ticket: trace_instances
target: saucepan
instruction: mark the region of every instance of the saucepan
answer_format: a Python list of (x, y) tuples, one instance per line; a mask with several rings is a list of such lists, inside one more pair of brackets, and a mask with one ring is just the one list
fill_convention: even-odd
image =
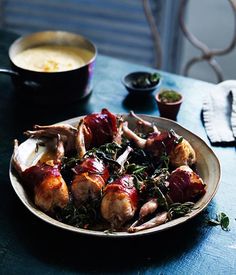
[(13, 42), (9, 49), (9, 56), (11, 64), (11, 69), (0, 68), (0, 72), (11, 76), (15, 89), (19, 95), (36, 103), (45, 104), (64, 104), (77, 101), (89, 95), (92, 90), (92, 84), (93, 74), (97, 52), (96, 46), (88, 39), (78, 34), (62, 31), (45, 31), (35, 33), (21, 37)]

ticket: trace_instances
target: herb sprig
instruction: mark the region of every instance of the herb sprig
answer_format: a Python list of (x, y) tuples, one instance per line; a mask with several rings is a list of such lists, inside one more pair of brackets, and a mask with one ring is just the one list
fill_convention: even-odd
[(179, 217), (184, 216), (189, 213), (193, 210), (194, 204), (193, 202), (186, 202), (184, 203), (175, 203), (171, 204), (168, 212), (168, 216), (169, 220), (171, 220)]
[(100, 219), (98, 208), (99, 210), (100, 200), (92, 200), (88, 202), (87, 202), (82, 205), (78, 207), (71, 203), (67, 205), (68, 206), (63, 209), (59, 209), (56, 213), (56, 218), (60, 221), (67, 224), (82, 228), (89, 228)]
[(224, 231), (228, 231), (230, 230), (229, 228), (229, 224), (230, 222), (229, 218), (225, 213), (221, 212), (219, 213), (217, 213), (215, 219), (210, 219), (207, 221), (209, 225), (216, 226), (220, 225), (221, 227)]

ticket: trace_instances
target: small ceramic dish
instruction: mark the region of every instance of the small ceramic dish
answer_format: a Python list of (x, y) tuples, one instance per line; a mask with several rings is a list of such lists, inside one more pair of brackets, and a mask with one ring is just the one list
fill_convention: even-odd
[[(182, 103), (183, 101), (183, 96), (179, 93), (173, 90), (169, 89), (162, 89), (155, 97), (160, 114), (161, 117), (164, 117), (169, 119), (176, 120), (176, 119)], [(167, 93), (167, 95), (166, 96), (163, 94)]]
[[(156, 72), (158, 80), (154, 82), (149, 81), (149, 80), (152, 76), (155, 73), (147, 72), (143, 72), (139, 71), (141, 72), (134, 72), (127, 75), (122, 78), (122, 82), (125, 87), (129, 93), (137, 95), (145, 95), (153, 93), (161, 84), (161, 76), (157, 73)], [(147, 80), (148, 82), (145, 86), (140, 85), (136, 82), (140, 82), (138, 81)]]

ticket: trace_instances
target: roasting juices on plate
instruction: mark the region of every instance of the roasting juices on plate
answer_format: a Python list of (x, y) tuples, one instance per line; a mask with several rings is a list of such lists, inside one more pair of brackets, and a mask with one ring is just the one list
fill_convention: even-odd
[(113, 114), (104, 108), (100, 113), (91, 114), (82, 118), (76, 127), (66, 124), (43, 126), (36, 125), (33, 131), (27, 131), (26, 135), (40, 140), (51, 154), (51, 160), (44, 157), (31, 167), (25, 167), (19, 161), (17, 142), (14, 152), (12, 162), (20, 177), (21, 182), (25, 188), (30, 190), (32, 199), (37, 207), (54, 218), (62, 222), (76, 227), (93, 230), (114, 232), (115, 231), (132, 233), (155, 227), (191, 212), (197, 200), (205, 194), (205, 184), (193, 167), (197, 161), (195, 151), (191, 145), (184, 137), (180, 136), (171, 129), (167, 130), (159, 130), (158, 126), (142, 119), (130, 111), (130, 115), (136, 124), (134, 129), (129, 127), (129, 123), (121, 116)]

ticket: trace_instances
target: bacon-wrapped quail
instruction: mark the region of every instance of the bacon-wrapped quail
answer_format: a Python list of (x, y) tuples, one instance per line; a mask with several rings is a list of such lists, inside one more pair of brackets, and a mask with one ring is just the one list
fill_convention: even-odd
[(103, 218), (111, 224), (113, 228), (120, 228), (122, 225), (133, 217), (137, 209), (138, 203), (138, 194), (137, 190), (134, 185), (134, 177), (130, 175), (124, 175), (106, 186), (103, 196), (101, 204), (101, 213)]
[(179, 167), (171, 173), (168, 179), (169, 184), (168, 189), (169, 187), (169, 193), (168, 191), (169, 196), (173, 202), (182, 202), (180, 203), (191, 201), (193, 202), (197, 200), (196, 199), (205, 194), (205, 185), (199, 175), (194, 172), (189, 166), (184, 165)]
[(161, 157), (163, 153), (167, 154), (170, 159), (170, 163), (175, 167), (183, 165), (193, 165), (196, 161), (196, 155), (194, 150), (189, 142), (179, 136), (173, 131), (165, 131), (161, 132), (159, 131), (153, 132), (148, 135), (147, 139), (141, 138), (128, 128), (128, 124), (124, 122), (123, 129), (124, 135), (130, 140), (131, 140), (140, 148), (144, 150), (154, 157), (159, 158)]
[(90, 157), (85, 159), (79, 164), (73, 168), (75, 175), (72, 182), (71, 187), (71, 191), (77, 205), (79, 205), (84, 202), (85, 202), (89, 199), (95, 199), (101, 196), (102, 189), (105, 185), (106, 182), (109, 177), (109, 173), (108, 169), (101, 160), (93, 157)]
[(55, 163), (51, 160), (50, 165), (46, 163), (39, 163), (35, 165), (28, 168), (22, 166), (17, 157), (18, 143), (19, 142), (15, 141), (15, 148), (12, 163), (15, 168), (20, 176), (25, 185), (31, 192), (34, 198), (35, 204), (41, 209), (46, 212), (53, 212), (56, 207), (63, 208), (68, 204), (69, 200), (69, 194), (67, 186), (64, 180), (61, 175), (60, 170), (60, 164)]
[(45, 126), (35, 125), (33, 131), (26, 131), (25, 134), (30, 137), (37, 138), (52, 138), (60, 135), (64, 143), (65, 150), (66, 152), (76, 150), (78, 154), (78, 156), (82, 158), (86, 151), (90, 149), (110, 142), (115, 141), (119, 143), (121, 139), (122, 128), (118, 125), (117, 121), (117, 117), (106, 109), (102, 109), (101, 113), (96, 113), (90, 114), (81, 119), (79, 123), (77, 128), (67, 124), (61, 124), (51, 125)]
[(85, 116), (83, 120), (84, 120), (84, 129), (85, 147), (88, 149), (94, 147), (98, 147), (103, 144), (112, 142), (116, 136), (118, 131), (117, 124), (117, 120), (115, 115), (110, 112), (106, 109), (102, 109), (101, 113), (96, 113)]
[(22, 178), (26, 185), (33, 189), (34, 197), (35, 204), (41, 209), (46, 212), (53, 212), (56, 207), (63, 208), (68, 204), (69, 200), (69, 195), (67, 186), (64, 180), (61, 175), (58, 165), (52, 166), (45, 164), (38, 164), (40, 165), (33, 166), (29, 168), (22, 172)]

